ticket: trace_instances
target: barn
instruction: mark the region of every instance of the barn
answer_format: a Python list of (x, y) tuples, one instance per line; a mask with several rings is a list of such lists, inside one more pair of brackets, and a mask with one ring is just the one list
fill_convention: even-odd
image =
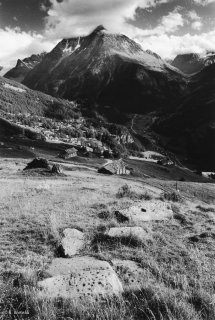
[(69, 159), (77, 156), (77, 154), (78, 150), (76, 148), (72, 147), (72, 148), (67, 149), (60, 153), (59, 156), (61, 158), (65, 159)]
[(120, 160), (118, 160), (112, 161), (107, 164), (99, 169), (98, 172), (100, 173), (114, 175), (129, 175), (131, 173), (129, 169), (128, 169), (126, 165), (121, 158)]

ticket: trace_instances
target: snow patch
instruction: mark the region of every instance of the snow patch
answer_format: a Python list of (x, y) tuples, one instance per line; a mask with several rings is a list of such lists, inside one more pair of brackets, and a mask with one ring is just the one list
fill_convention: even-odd
[(26, 90), (18, 87), (16, 87), (7, 83), (6, 82), (3, 86), (8, 89), (18, 92), (22, 93), (25, 92), (26, 92)]
[(74, 49), (70, 46), (69, 42), (67, 42), (66, 46), (63, 50), (63, 53), (68, 54), (68, 55), (73, 53), (74, 52), (78, 49), (80, 48), (80, 36), (78, 39), (78, 42)]

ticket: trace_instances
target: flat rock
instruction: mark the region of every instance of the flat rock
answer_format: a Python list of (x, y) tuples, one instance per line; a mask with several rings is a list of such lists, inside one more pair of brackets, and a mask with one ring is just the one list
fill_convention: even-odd
[(171, 208), (169, 204), (162, 201), (156, 200), (152, 200), (154, 201), (147, 201), (141, 202), (136, 205), (132, 206), (129, 208), (123, 211), (123, 214), (128, 217), (130, 221), (137, 223), (139, 222), (152, 221), (165, 220), (173, 217), (173, 213)]
[(41, 290), (41, 295), (51, 298), (63, 297), (72, 299), (93, 298), (96, 296), (105, 296), (118, 295), (123, 292), (123, 287), (117, 275), (108, 262), (98, 260), (92, 257), (85, 256), (83, 257), (76, 257), (69, 259), (62, 259), (64, 258), (54, 259), (47, 272), (51, 277), (39, 282), (38, 285)]
[(149, 233), (146, 231), (141, 227), (112, 227), (114, 228), (110, 228), (110, 229), (107, 233), (107, 235), (114, 238), (127, 237), (134, 237), (141, 241), (147, 238), (149, 238)]
[(84, 237), (84, 233), (76, 229), (70, 229), (68, 228), (63, 231), (64, 236), (61, 242), (62, 246), (65, 256), (71, 257), (79, 253), (79, 251), (83, 248), (85, 244)]
[(112, 261), (113, 267), (118, 275), (122, 279), (124, 288), (127, 289), (134, 290), (141, 289), (145, 279), (147, 279), (147, 275), (145, 273), (144, 269), (139, 266), (135, 261), (127, 260), (113, 259)]

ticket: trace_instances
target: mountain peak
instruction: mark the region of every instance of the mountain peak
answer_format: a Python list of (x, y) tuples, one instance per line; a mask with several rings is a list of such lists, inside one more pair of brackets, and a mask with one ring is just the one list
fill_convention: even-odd
[(102, 25), (97, 26), (94, 30), (93, 30), (91, 34), (96, 34), (102, 31), (105, 31), (107, 29)]

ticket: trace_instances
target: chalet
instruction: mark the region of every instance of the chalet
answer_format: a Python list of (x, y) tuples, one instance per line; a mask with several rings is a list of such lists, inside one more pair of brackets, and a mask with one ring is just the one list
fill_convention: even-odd
[(128, 175), (132, 172), (126, 167), (126, 165), (121, 158), (120, 160), (118, 160), (112, 161), (107, 164), (98, 170), (99, 173), (114, 175)]
[(61, 158), (65, 159), (69, 159), (77, 156), (77, 154), (78, 150), (76, 148), (72, 147), (72, 148), (67, 149), (60, 153), (59, 156)]

